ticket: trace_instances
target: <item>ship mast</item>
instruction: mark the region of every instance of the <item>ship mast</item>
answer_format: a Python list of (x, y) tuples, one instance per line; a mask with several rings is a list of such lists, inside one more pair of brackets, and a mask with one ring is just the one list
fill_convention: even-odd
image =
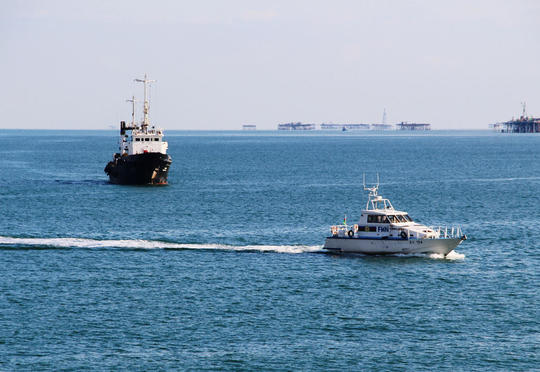
[(147, 132), (147, 128), (150, 123), (149, 122), (148, 114), (149, 108), (148, 96), (147, 92), (148, 88), (148, 83), (151, 83), (157, 81), (155, 80), (150, 80), (147, 78), (147, 74), (145, 74), (144, 79), (134, 79), (134, 81), (138, 82), (142, 82), (144, 85), (144, 117), (143, 122), (141, 126), (144, 132)]
[(127, 102), (131, 102), (132, 104), (132, 120), (131, 125), (134, 129), (135, 127), (135, 105), (136, 101), (135, 96), (132, 96), (132, 99), (129, 99), (125, 101)]

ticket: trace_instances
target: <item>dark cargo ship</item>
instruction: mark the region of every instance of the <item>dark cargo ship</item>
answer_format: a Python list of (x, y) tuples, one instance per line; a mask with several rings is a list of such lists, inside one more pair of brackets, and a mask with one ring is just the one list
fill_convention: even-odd
[(135, 123), (135, 97), (127, 101), (132, 102), (132, 122), (128, 126), (124, 120), (120, 124), (120, 129), (119, 152), (113, 155), (113, 160), (108, 163), (104, 170), (109, 177), (111, 183), (126, 185), (166, 185), (169, 169), (172, 162), (171, 158), (167, 153), (168, 143), (163, 140), (163, 131), (150, 125), (148, 116), (149, 104), (147, 97), (147, 89), (148, 83), (154, 82), (145, 75), (144, 79), (136, 79), (137, 82), (143, 82), (144, 86), (144, 117), (143, 122), (139, 125)]

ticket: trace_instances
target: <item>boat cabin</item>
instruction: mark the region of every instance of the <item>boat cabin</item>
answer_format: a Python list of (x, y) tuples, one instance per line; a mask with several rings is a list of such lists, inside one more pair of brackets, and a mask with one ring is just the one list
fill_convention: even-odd
[(378, 185), (374, 187), (365, 189), (370, 191), (366, 207), (362, 212), (358, 222), (352, 226), (347, 225), (347, 224), (332, 226), (331, 230), (333, 238), (334, 237), (373, 239), (415, 239), (438, 238), (440, 233), (424, 225), (416, 223), (406, 212), (395, 210), (390, 201), (377, 194)]
[(161, 153), (166, 154), (168, 146), (167, 142), (163, 141), (163, 131), (152, 128), (145, 132), (138, 130), (133, 130), (131, 134), (132, 135), (126, 134), (121, 138), (121, 154), (130, 155), (148, 153)]

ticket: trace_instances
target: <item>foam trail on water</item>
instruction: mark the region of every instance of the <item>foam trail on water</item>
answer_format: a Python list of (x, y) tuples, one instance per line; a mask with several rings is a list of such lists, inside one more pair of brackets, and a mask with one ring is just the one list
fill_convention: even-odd
[(144, 249), (211, 249), (222, 250), (245, 251), (257, 251), (266, 252), (289, 253), (294, 254), (299, 253), (320, 252), (323, 246), (293, 245), (251, 245), (239, 246), (220, 244), (206, 244), (176, 243), (146, 240), (99, 240), (79, 238), (22, 238), (6, 237), (0, 236), (0, 246), (44, 247), (59, 248), (121, 248)]
[(461, 260), (465, 259), (465, 254), (460, 253), (455, 251), (452, 251), (446, 255), (446, 257), (442, 254), (429, 254), (430, 259), (431, 258), (438, 259), (457, 260)]
[(443, 254), (433, 253), (400, 253), (392, 254), (389, 256), (400, 257), (415, 257), (435, 259), (457, 260), (461, 260), (465, 259), (465, 255), (461, 253), (454, 251), (452, 251), (446, 255), (446, 258)]

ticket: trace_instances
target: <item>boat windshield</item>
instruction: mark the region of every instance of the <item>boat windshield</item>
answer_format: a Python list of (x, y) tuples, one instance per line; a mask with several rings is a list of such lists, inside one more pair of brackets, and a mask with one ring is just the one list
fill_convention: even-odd
[(388, 219), (389, 219), (391, 223), (398, 223), (413, 222), (413, 220), (407, 215), (388, 215)]

